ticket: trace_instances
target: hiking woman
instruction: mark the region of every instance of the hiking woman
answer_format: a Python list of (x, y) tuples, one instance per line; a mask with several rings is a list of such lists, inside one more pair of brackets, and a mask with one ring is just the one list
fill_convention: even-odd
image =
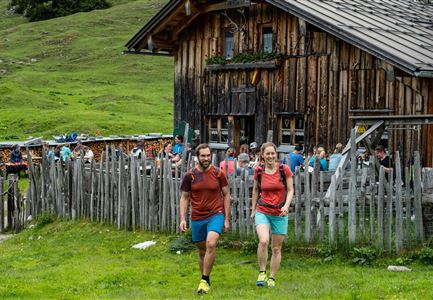
[[(269, 288), (275, 287), (275, 275), (279, 268), (281, 260), (281, 249), (284, 238), (287, 234), (288, 222), (288, 210), (294, 194), (292, 174), (289, 167), (278, 162), (276, 150), (276, 146), (272, 143), (264, 143), (261, 148), (261, 157), (263, 164), (255, 168), (254, 173), (254, 185), (253, 189), (251, 218), (255, 220), (256, 231), (259, 239), (257, 253), (259, 268), (259, 274), (256, 283), (257, 286), (265, 286), (266, 283)], [(269, 240), (270, 240), (269, 229), (272, 233), (272, 238), (271, 242), (272, 252), (269, 277), (268, 279), (266, 272)]]

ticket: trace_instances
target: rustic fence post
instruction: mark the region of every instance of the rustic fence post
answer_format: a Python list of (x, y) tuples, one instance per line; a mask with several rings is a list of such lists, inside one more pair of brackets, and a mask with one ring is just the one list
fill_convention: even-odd
[(356, 216), (357, 194), (356, 186), (357, 184), (357, 178), (356, 174), (357, 170), (356, 147), (355, 138), (356, 140), (356, 134), (355, 129), (351, 129), (351, 136), (350, 140), (351, 142), (351, 147), (350, 151), (351, 151), (350, 157), (351, 163), (351, 167), (350, 174), (351, 172), (350, 180), (349, 184), (350, 184), (349, 190), (348, 205), (348, 215), (349, 239), (349, 243), (353, 244), (356, 240)]
[(117, 225), (117, 229), (120, 229), (122, 225), (122, 215), (123, 217), (122, 204), (124, 203), (123, 194), (123, 188), (124, 190), (123, 181), (123, 174), (125, 170), (124, 165), (124, 157), (123, 150), (119, 149), (120, 152), (118, 164), (118, 188), (117, 193), (118, 191), (117, 214)]
[(362, 168), (361, 183), (360, 193), (359, 204), (359, 227), (360, 239), (363, 240), (365, 239), (365, 214), (366, 194), (366, 185), (368, 173), (368, 169), (365, 167)]
[(387, 223), (386, 230), (385, 234), (386, 248), (390, 252), (392, 248), (392, 236), (393, 214), (393, 170), (391, 169), (388, 173), (388, 185), (389, 187), (387, 195), (387, 204), (386, 213)]
[[(302, 177), (301, 168), (297, 167), (295, 171), (295, 225), (295, 238), (298, 243), (301, 239), (302, 233), (301, 221), (302, 217), (302, 198), (301, 200), (302, 194)], [(309, 172), (305, 171), (304, 174)]]
[(338, 212), (338, 217), (339, 217), (338, 221), (338, 225), (339, 241), (340, 243), (344, 242), (345, 238), (345, 230), (344, 211), (343, 190), (343, 170), (340, 166), (339, 170), (339, 174), (341, 174), (341, 176), (336, 177), (337, 185), (337, 192)]
[(384, 243), (384, 239), (383, 235), (384, 233), (384, 229), (383, 225), (384, 225), (383, 219), (384, 215), (383, 213), (384, 207), (384, 176), (384, 168), (385, 167), (381, 166), (379, 172), (379, 177), (378, 198), (378, 206), (377, 210), (378, 214), (378, 241), (379, 247), (383, 248)]
[(135, 231), (136, 227), (135, 208), (136, 204), (137, 192), (136, 186), (137, 182), (137, 173), (136, 168), (137, 162), (137, 158), (131, 155), (130, 161), (131, 159), (130, 165), (129, 174), (131, 186), (131, 220), (132, 230)]
[(319, 214), (319, 233), (320, 241), (322, 242), (324, 241), (324, 237), (325, 219), (324, 200), (324, 178), (323, 172), (320, 172), (320, 191)]
[(2, 232), (5, 230), (4, 213), (4, 195), (3, 197), (4, 191), (4, 178), (2, 177), (0, 177), (0, 232)]
[(369, 158), (371, 161), (369, 165), (369, 184), (370, 204), (369, 202), (370, 210), (370, 241), (373, 242), (375, 241), (375, 218), (375, 201), (376, 197), (375, 196), (377, 191), (376, 186), (376, 175), (374, 157)]
[(412, 197), (411, 190), (412, 189), (411, 180), (410, 170), (407, 166), (405, 169), (405, 183), (406, 187), (405, 196), (405, 226), (406, 224), (405, 239), (406, 245), (409, 249), (410, 248), (412, 243), (412, 232), (413, 228), (411, 218), (411, 212), (412, 208), (411, 203), (411, 195)]
[(304, 197), (305, 217), (305, 233), (304, 231), (306, 241), (309, 242), (311, 241), (311, 204), (310, 183), (310, 175), (308, 171), (305, 171), (304, 174)]
[(418, 242), (422, 242), (424, 239), (423, 223), (422, 218), (421, 186), (421, 171), (420, 156), (418, 151), (415, 151), (414, 172), (414, 202), (415, 224), (415, 237)]
[(330, 189), (329, 210), (329, 241), (331, 244), (334, 243), (335, 239), (335, 214), (336, 194), (336, 177), (334, 173), (331, 178)]
[(254, 231), (255, 233), (253, 226), (254, 228), (253, 222), (251, 222), (250, 213), (251, 215), (251, 199), (249, 196), (249, 186), (250, 188), (249, 179), (249, 173), (247, 169), (246, 168), (244, 175), (244, 188), (245, 192), (244, 194), (245, 212), (246, 224), (247, 228), (246, 230), (247, 236), (250, 236), (251, 228), (253, 233)]
[(400, 251), (403, 245), (403, 222), (402, 199), (402, 179), (400, 159), (399, 151), (396, 151), (395, 163), (396, 173), (396, 179), (395, 183), (396, 189), (395, 206), (396, 220), (396, 232), (395, 239), (396, 245), (395, 243), (397, 253)]
[(109, 174), (110, 170), (109, 157), (109, 147), (110, 146), (106, 145), (105, 150), (105, 156), (104, 185), (104, 207), (103, 220), (108, 223), (109, 217), (109, 213), (110, 193), (110, 178)]

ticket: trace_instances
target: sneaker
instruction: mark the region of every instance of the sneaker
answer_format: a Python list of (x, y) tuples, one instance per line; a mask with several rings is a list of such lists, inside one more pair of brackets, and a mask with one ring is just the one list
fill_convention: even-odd
[(269, 278), (267, 282), (268, 288), (274, 288), (275, 286), (275, 280), (273, 278)]
[(260, 272), (257, 279), (256, 283), (256, 287), (257, 286), (263, 287), (264, 286), (266, 281), (267, 281), (267, 277), (265, 272)]
[(198, 287), (197, 292), (199, 294), (207, 294), (210, 290), (210, 286), (207, 282), (206, 280), (202, 279), (201, 280)]

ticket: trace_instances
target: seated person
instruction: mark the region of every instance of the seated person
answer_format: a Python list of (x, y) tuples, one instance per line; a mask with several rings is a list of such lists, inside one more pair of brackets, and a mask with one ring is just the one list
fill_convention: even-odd
[(140, 159), (141, 159), (142, 155), (145, 155), (144, 150), (144, 142), (142, 141), (138, 141), (136, 145), (132, 150), (131, 153), (132, 157), (134, 157)]
[(85, 163), (91, 163), (94, 158), (94, 154), (92, 150), (87, 146), (85, 146), (83, 147), (84, 153), (84, 157)]
[(81, 141), (79, 140), (78, 139), (77, 144), (74, 149), (73, 152), (72, 156), (75, 157), (79, 157), (81, 155), (81, 151), (83, 151), (83, 149), (84, 149)]
[(68, 161), (66, 160), (72, 156), (72, 153), (70, 149), (70, 143), (66, 143), (61, 149), (61, 157), (63, 162)]
[(184, 140), (182, 135), (176, 135), (175, 138), (175, 145), (174, 145), (172, 153), (175, 155), (181, 155), (183, 152), (183, 142)]
[(226, 175), (230, 175), (234, 173), (235, 171), (235, 166), (234, 162), (235, 150), (233, 147), (229, 147), (226, 151), (226, 159), (220, 162), (219, 167), (222, 171), (225, 171)]
[(302, 167), (304, 163), (304, 159), (302, 154), (303, 150), (303, 146), (299, 144), (296, 144), (295, 147), (294, 151), (286, 155), (283, 160), (282, 163), (290, 166), (292, 173), (295, 173), (296, 167)]
[(48, 143), (43, 143), (42, 146), (42, 153), (45, 153), (46, 157), (50, 163), (53, 158), (54, 154), (54, 153), (49, 147)]
[(319, 147), (317, 150), (318, 154), (312, 156), (309, 162), (310, 171), (312, 171), (313, 168), (314, 170), (314, 166), (316, 158), (317, 156), (319, 159), (319, 160), (320, 171), (328, 171), (328, 164), (326, 158), (326, 152), (324, 148), (323, 147)]
[(250, 164), (248, 153), (241, 153), (238, 157), (236, 172), (236, 176), (240, 176), (244, 175), (244, 172), (248, 172), (248, 175), (253, 175), (254, 169), (249, 167), (249, 162)]
[(168, 158), (171, 162), (175, 156), (174, 156), (172, 152), (173, 148), (173, 146), (171, 142), (166, 142), (163, 146), (163, 148), (158, 155), (158, 159), (163, 159)]
[(336, 171), (337, 168), (340, 162), (342, 157), (343, 145), (340, 143), (338, 143), (335, 148), (334, 153), (330, 156), (329, 167), (329, 171)]
[(12, 150), (10, 154), (10, 163), (21, 163), (23, 160), (22, 153), (18, 144), (14, 144)]
[(9, 164), (7, 164), (7, 173), (10, 174), (16, 174), (20, 172), (22, 170), (27, 170), (27, 165), (23, 162), (23, 158), (22, 153), (18, 144), (14, 144), (12, 148), (9, 159)]
[(54, 150), (54, 161), (56, 162), (60, 161), (61, 157), (61, 146), (60, 144), (56, 146)]
[[(186, 145), (186, 149), (185, 158), (187, 162), (188, 160), (190, 155), (191, 155), (191, 159), (193, 159), (195, 158), (191, 143), (187, 143)], [(181, 155), (179, 160), (175, 162), (177, 166), (181, 166), (182, 164), (182, 157)], [(174, 158), (172, 161), (174, 162)]]

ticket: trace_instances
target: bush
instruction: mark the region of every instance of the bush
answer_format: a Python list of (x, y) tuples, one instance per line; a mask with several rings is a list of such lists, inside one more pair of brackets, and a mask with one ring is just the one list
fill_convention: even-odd
[(371, 265), (374, 260), (375, 260), (377, 256), (376, 251), (374, 248), (370, 247), (363, 247), (359, 248), (355, 248), (351, 251), (352, 263), (356, 265)]
[(36, 225), (35, 227), (39, 229), (47, 225), (52, 223), (56, 220), (56, 216), (52, 213), (48, 211), (44, 211), (36, 220)]
[(427, 265), (432, 265), (433, 263), (433, 249), (428, 247), (423, 247), (422, 249), (418, 251), (416, 255), (419, 261)]
[(79, 12), (87, 12), (92, 10), (109, 8), (111, 6), (104, 0), (34, 0), (11, 0), (10, 4), (9, 6), (14, 8), (15, 12), (23, 15), (31, 21), (37, 21), (50, 19), (52, 18), (70, 15)]
[(173, 252), (177, 252), (178, 251), (183, 252), (187, 252), (193, 249), (194, 247), (192, 241), (192, 234), (190, 230), (186, 232), (186, 233), (179, 236), (177, 238), (170, 242), (169, 246), (169, 250)]

